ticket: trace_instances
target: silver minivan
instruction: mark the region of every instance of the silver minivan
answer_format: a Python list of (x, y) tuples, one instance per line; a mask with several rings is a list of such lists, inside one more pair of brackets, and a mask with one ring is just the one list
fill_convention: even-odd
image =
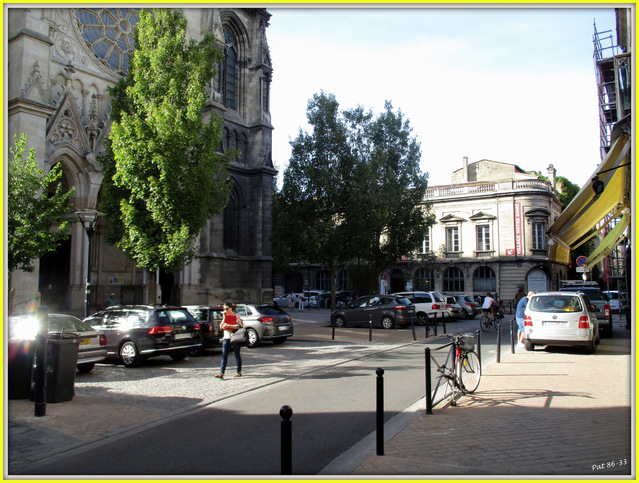
[(524, 342), (526, 350), (532, 351), (536, 345), (561, 346), (583, 346), (588, 353), (594, 353), (596, 345), (599, 341), (599, 334), (597, 318), (588, 296), (581, 292), (547, 292), (532, 295), (528, 302), (525, 312)]

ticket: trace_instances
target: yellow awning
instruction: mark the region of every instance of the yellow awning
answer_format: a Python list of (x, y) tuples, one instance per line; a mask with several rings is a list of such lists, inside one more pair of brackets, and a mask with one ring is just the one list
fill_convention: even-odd
[(602, 259), (610, 254), (614, 249), (625, 237), (624, 233), (626, 228), (630, 223), (630, 214), (625, 214), (616, 225), (606, 236), (599, 245), (588, 257), (584, 268), (591, 268)]
[[(613, 212), (619, 213), (623, 207), (629, 207), (628, 166), (622, 166), (630, 161), (630, 135), (622, 134), (615, 141), (611, 149), (602, 162), (597, 168), (588, 181), (549, 229), (548, 236), (563, 248), (558, 247), (549, 251), (549, 259), (569, 264), (569, 250), (573, 250), (593, 236), (590, 233), (605, 217)], [(593, 190), (591, 179), (597, 176), (604, 184), (604, 190), (598, 197)]]

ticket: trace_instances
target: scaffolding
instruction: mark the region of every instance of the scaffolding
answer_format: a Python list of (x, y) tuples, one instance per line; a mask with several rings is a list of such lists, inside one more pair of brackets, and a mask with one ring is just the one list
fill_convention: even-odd
[(618, 121), (617, 110), (617, 96), (615, 66), (615, 56), (620, 53), (620, 49), (614, 39), (612, 30), (598, 32), (595, 22), (593, 20), (594, 33), (593, 37), (594, 49), (593, 57), (594, 59), (598, 98), (600, 125), (600, 153), (602, 160), (610, 149), (612, 131), (614, 124)]

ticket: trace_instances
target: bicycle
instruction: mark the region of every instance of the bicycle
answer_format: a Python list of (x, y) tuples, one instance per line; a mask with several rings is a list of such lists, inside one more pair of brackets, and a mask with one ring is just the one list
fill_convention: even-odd
[[(451, 352), (441, 367), (433, 357), (432, 359), (437, 367), (437, 371), (441, 373), (446, 380), (451, 391), (451, 405), (456, 406), (457, 399), (462, 395), (470, 394), (475, 392), (479, 385), (481, 377), (481, 364), (478, 356), (474, 349), (474, 334), (447, 335), (451, 342), (437, 349), (442, 349), (449, 346), (453, 346)], [(450, 358), (450, 355), (454, 355), (452, 368), (446, 366)]]
[(492, 326), (497, 330), (499, 326), (503, 322), (501, 322), (504, 317), (504, 313), (501, 307), (494, 311), (494, 318), (492, 321), (489, 314), (484, 313), (480, 319), (480, 327), (482, 331), (487, 332)]

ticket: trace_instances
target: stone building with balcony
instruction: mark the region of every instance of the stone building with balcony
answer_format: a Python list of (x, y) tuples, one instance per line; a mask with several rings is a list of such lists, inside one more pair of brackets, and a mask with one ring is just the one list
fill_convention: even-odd
[(546, 232), (563, 208), (557, 197), (555, 180), (556, 171), (551, 164), (547, 170), (547, 180), (541, 179), (534, 173), (527, 172), (515, 165), (488, 160), (483, 160), (469, 164), (465, 157), (462, 168), (453, 173), (450, 185), (433, 186), (427, 189), (426, 201), (432, 204), (435, 220), (419, 250), (382, 274), (385, 291), (392, 292), (406, 290), (432, 290), (442, 293), (482, 296), (489, 292), (497, 292), (504, 301), (512, 301), (519, 286), (529, 290), (540, 291), (558, 288), (560, 280), (566, 278), (566, 265), (548, 261), (548, 241)]
[[(33, 305), (46, 305), (50, 308), (80, 315), (85, 309), (86, 281), (90, 280), (88, 305), (91, 311), (102, 305), (111, 292), (122, 303), (221, 303), (227, 299), (251, 301), (271, 300), (273, 296), (271, 235), (273, 180), (276, 174), (271, 158), (272, 130), (270, 108), (271, 59), (266, 35), (270, 14), (263, 8), (184, 8), (189, 39), (197, 40), (212, 32), (226, 56), (207, 88), (206, 118), (214, 113), (224, 118), (223, 133), (219, 149), (236, 148), (241, 153), (229, 169), (232, 191), (226, 208), (207, 222), (199, 236), (200, 257), (174, 275), (161, 271), (149, 274), (104, 240), (106, 219), (97, 217), (94, 235), (89, 239), (85, 230), (101, 207), (103, 174), (97, 158), (104, 150), (104, 142), (110, 131), (111, 100), (109, 89), (125, 76), (134, 45), (134, 34), (139, 8), (21, 8), (9, 6), (7, 28), (7, 117), (8, 139), (12, 144), (14, 135), (27, 134), (29, 147), (34, 147), (40, 167), (46, 171), (58, 163), (63, 169), (62, 183), (67, 188), (75, 187), (70, 212), (70, 236), (57, 250), (34, 261), (35, 271), (12, 273), (9, 311), (22, 311)], [(158, 293), (157, 299), (149, 300), (150, 293)], [(155, 283), (160, 290), (148, 290)]]

